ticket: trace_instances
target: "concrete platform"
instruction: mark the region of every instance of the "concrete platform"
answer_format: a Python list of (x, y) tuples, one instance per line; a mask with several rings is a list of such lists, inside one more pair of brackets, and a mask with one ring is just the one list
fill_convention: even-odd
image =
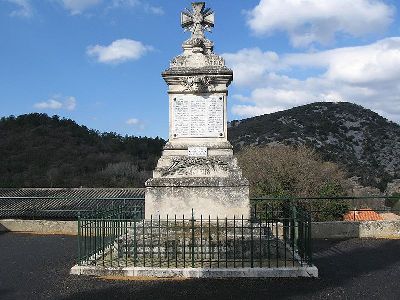
[(76, 265), (71, 268), (70, 274), (79, 275), (102, 276), (144, 277), (167, 278), (260, 278), (279, 277), (283, 278), (296, 277), (318, 277), (318, 271), (317, 267), (313, 266), (283, 267), (277, 268), (164, 268), (130, 267), (112, 267), (90, 266), (80, 266)]

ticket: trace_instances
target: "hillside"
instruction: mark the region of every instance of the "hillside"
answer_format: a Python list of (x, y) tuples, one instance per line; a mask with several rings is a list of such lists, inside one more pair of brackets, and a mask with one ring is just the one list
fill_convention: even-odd
[(361, 184), (379, 187), (382, 191), (388, 182), (395, 178), (400, 178), (400, 125), (389, 121), (372, 111), (351, 103), (334, 103), (323, 102), (310, 104), (271, 114), (230, 122), (228, 137), (236, 150), (251, 145), (264, 145), (278, 143), (289, 145), (307, 145), (317, 150), (322, 156), (324, 160), (332, 161), (341, 165), (350, 175), (360, 177)]
[[(77, 124), (71, 120), (34, 113), (15, 117), (0, 118), (0, 187), (142, 187), (145, 181), (150, 175), (162, 150), (165, 141), (159, 138), (121, 136), (115, 133), (100, 133)], [(262, 145), (278, 143), (289, 145), (306, 145), (317, 150), (324, 160), (336, 162), (344, 168), (350, 176), (358, 176), (364, 186), (374, 186), (384, 190), (388, 182), (400, 177), (400, 125), (389, 121), (375, 113), (360, 106), (349, 103), (322, 103), (310, 104), (271, 114), (256, 117), (230, 123), (229, 138), (236, 150), (251, 145)]]
[(159, 138), (154, 139), (143, 137), (123, 136), (113, 133), (100, 133), (77, 124), (69, 119), (61, 119), (57, 116), (50, 117), (45, 114), (34, 113), (15, 117), (0, 118), (0, 187), (111, 187), (115, 186), (132, 187), (142, 187), (145, 181), (149, 176), (160, 154), (165, 141)]

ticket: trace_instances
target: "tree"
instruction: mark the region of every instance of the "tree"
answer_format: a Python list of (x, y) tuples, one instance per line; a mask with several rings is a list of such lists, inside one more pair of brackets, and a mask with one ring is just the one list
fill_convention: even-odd
[[(246, 148), (238, 153), (237, 158), (245, 177), (249, 180), (251, 197), (273, 197), (277, 198), (312, 197), (322, 197), (342, 196), (346, 194), (346, 178), (345, 174), (336, 164), (329, 162), (324, 162), (315, 151), (304, 146), (297, 147), (280, 145)], [(348, 209), (348, 204), (341, 200), (322, 200), (303, 202), (307, 207), (311, 207), (313, 212), (313, 219), (318, 221), (333, 220), (341, 220), (343, 215)]]
[(246, 148), (238, 153), (237, 157), (245, 177), (250, 181), (250, 192), (252, 197), (270, 196), (277, 197), (310, 197), (344, 195), (345, 191), (345, 174), (336, 164), (329, 162), (324, 162), (315, 151), (304, 146), (295, 147), (282, 145), (273, 145), (275, 146), (254, 147)]

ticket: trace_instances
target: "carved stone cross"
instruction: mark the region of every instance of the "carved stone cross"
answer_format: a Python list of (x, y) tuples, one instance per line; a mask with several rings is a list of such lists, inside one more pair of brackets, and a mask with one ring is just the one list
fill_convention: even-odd
[(181, 25), (185, 30), (189, 30), (192, 34), (192, 38), (204, 38), (204, 30), (211, 31), (212, 26), (214, 28), (214, 12), (209, 8), (205, 9), (205, 2), (193, 2), (192, 5), (192, 12), (188, 9), (181, 13)]

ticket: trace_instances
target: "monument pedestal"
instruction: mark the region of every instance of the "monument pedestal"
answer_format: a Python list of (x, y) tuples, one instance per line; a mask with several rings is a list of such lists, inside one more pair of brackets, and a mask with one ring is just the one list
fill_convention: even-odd
[(184, 215), (191, 218), (193, 208), (194, 217), (199, 218), (201, 214), (205, 218), (227, 217), (231, 218), (235, 217), (248, 219), (250, 211), (249, 202), (249, 192), (248, 181), (241, 176), (241, 172), (234, 157), (230, 156), (213, 156), (204, 158), (196, 157), (172, 156), (162, 156), (154, 173), (154, 178), (150, 179), (146, 182), (146, 190), (145, 215), (147, 219), (149, 216), (166, 218), (167, 213), (171, 218), (175, 215), (180, 218)]
[(246, 219), (250, 216), (249, 193), (249, 185), (247, 180), (242, 177), (242, 173), (233, 154), (232, 146), (227, 139), (227, 102), (228, 88), (233, 78), (233, 72), (225, 66), (223, 58), (213, 53), (213, 43), (204, 37), (204, 31), (214, 26), (214, 15), (212, 11), (206, 8), (203, 2), (192, 3), (193, 12), (185, 11), (182, 15), (182, 26), (192, 32), (192, 37), (182, 44), (184, 52), (172, 60), (168, 69), (161, 74), (168, 85), (169, 103), (169, 140), (153, 173), (153, 177), (146, 182), (145, 211), (145, 218), (156, 217), (166, 218), (166, 216), (189, 217), (194, 213), (197, 219), (201, 215), (206, 218), (210, 217), (242, 217)]

